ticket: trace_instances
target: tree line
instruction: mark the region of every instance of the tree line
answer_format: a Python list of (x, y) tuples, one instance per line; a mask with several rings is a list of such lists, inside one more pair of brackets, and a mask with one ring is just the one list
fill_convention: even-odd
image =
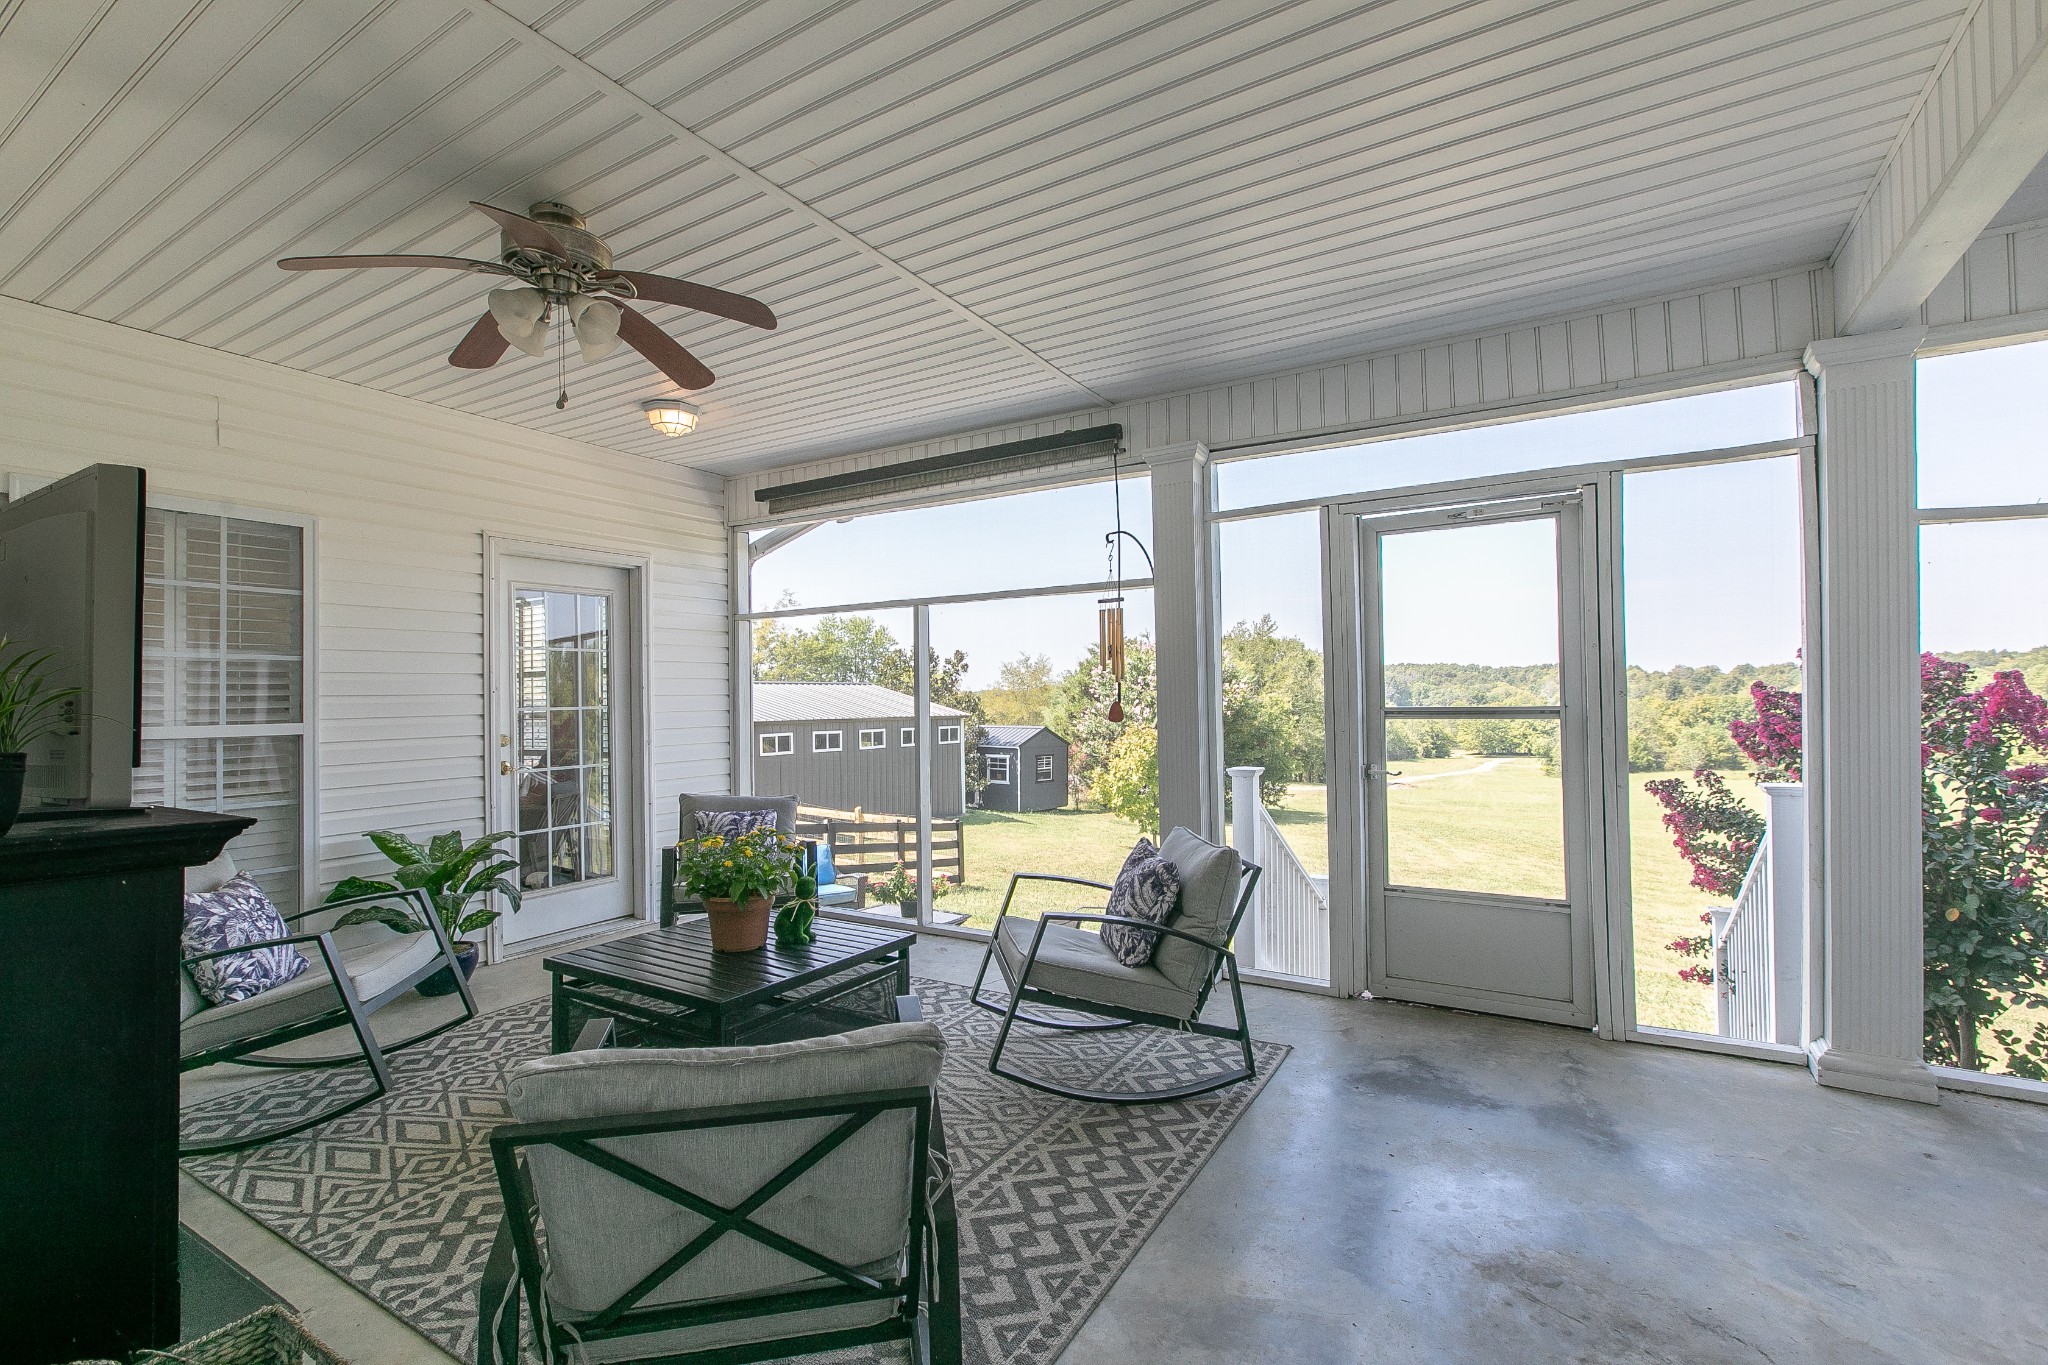
[[(975, 746), (988, 725), (1046, 725), (1071, 745), (1070, 778), (1076, 800), (1124, 812), (1147, 828), (1156, 818), (1156, 735), (1125, 739), (1156, 724), (1153, 646), (1142, 636), (1127, 643), (1123, 723), (1107, 720), (1114, 685), (1093, 649), (1063, 668), (1043, 654), (1022, 654), (1002, 663), (980, 687), (964, 651), (931, 655), (933, 701), (964, 712), (971, 792), (984, 782)], [(1323, 660), (1320, 653), (1264, 616), (1231, 625), (1221, 642), (1225, 752), (1231, 764), (1263, 767), (1263, 796), (1276, 802), (1289, 784), (1319, 784), (1325, 780)], [(1735, 770), (1742, 761), (1727, 728), (1748, 713), (1751, 686), (1797, 689), (1800, 665), (1789, 663), (1628, 671), (1630, 768), (1637, 771)], [(772, 619), (756, 627), (753, 676), (761, 680), (871, 683), (907, 693), (912, 690), (912, 651), (875, 617), (826, 615), (803, 627)], [(1390, 705), (1556, 705), (1559, 684), (1556, 664), (1500, 665), (1394, 662), (1382, 670)], [(1388, 756), (1395, 761), (1464, 755), (1532, 755), (1555, 764), (1556, 726), (1542, 722), (1478, 719), (1464, 722), (1398, 721), (1388, 726)], [(2025, 655), (1986, 654), (1981, 666), (2036, 667), (2048, 683), (2048, 648)]]

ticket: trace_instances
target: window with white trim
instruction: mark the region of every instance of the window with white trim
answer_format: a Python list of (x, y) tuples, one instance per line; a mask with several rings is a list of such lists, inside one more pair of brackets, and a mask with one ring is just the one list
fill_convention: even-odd
[(916, 731), (914, 727), (903, 727), (900, 732), (900, 746), (907, 748), (915, 747), (916, 739)]
[(1054, 756), (1050, 754), (1041, 754), (1036, 757), (1035, 764), (1035, 780), (1041, 782), (1046, 782), (1054, 780)]
[(793, 732), (770, 732), (759, 735), (759, 755), (764, 756), (781, 756), (794, 754)]
[(837, 752), (843, 750), (843, 732), (836, 730), (812, 732), (812, 748), (814, 753)]
[(143, 721), (141, 764), (134, 774), (134, 801), (255, 817), (257, 823), (229, 844), (235, 861), (286, 914), (301, 908), (305, 886), (305, 582), (304, 529), (299, 526), (152, 508), (147, 513), (144, 554)]
[(957, 725), (939, 727), (937, 739), (938, 744), (956, 744), (961, 742), (961, 727)]
[(1009, 753), (984, 753), (986, 782), (990, 785), (1009, 785), (1011, 781), (1012, 758)]
[(874, 729), (863, 729), (859, 731), (859, 748), (864, 750), (871, 749), (880, 749), (886, 747), (886, 730), (881, 728)]

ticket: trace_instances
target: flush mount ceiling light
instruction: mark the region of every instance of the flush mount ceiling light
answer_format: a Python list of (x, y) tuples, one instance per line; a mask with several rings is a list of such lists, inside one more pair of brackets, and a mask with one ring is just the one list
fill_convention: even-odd
[(673, 399), (650, 399), (642, 402), (641, 407), (651, 427), (667, 436), (677, 437), (689, 434), (697, 428), (701, 409), (689, 403)]

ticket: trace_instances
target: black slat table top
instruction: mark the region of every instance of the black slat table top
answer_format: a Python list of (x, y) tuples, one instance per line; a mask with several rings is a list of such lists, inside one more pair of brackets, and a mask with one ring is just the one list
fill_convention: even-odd
[(549, 972), (696, 1004), (736, 1009), (840, 972), (856, 962), (875, 960), (908, 948), (915, 940), (915, 932), (817, 919), (812, 944), (782, 949), (772, 937), (763, 949), (742, 953), (716, 953), (711, 948), (708, 921), (699, 919), (544, 958), (541, 966)]

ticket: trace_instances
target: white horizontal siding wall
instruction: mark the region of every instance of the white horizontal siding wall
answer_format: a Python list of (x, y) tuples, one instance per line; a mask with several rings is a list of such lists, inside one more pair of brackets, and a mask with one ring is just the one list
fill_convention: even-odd
[[(1280, 443), (1307, 446), (1540, 409), (1596, 404), (1654, 390), (1707, 385), (1798, 368), (1806, 343), (1832, 333), (1832, 289), (1825, 267), (1809, 267), (1755, 279), (1233, 383), (1056, 416), (727, 480), (728, 514), (736, 525), (767, 521), (757, 489), (1111, 422), (1122, 423), (1131, 455), (1196, 440), (1221, 453)], [(945, 497), (1024, 486), (1035, 479), (1011, 475), (950, 485)]]
[(381, 865), (360, 835), (373, 827), (481, 832), (487, 809), (483, 641), (485, 534), (650, 557), (653, 827), (657, 839), (674, 839), (675, 793), (687, 789), (726, 790), (729, 782), (727, 560), (717, 481), (682, 469), (0, 297), (0, 469), (47, 479), (102, 461), (145, 467), (152, 493), (229, 504), (251, 518), (284, 511), (317, 519), (316, 741), (321, 884)]

